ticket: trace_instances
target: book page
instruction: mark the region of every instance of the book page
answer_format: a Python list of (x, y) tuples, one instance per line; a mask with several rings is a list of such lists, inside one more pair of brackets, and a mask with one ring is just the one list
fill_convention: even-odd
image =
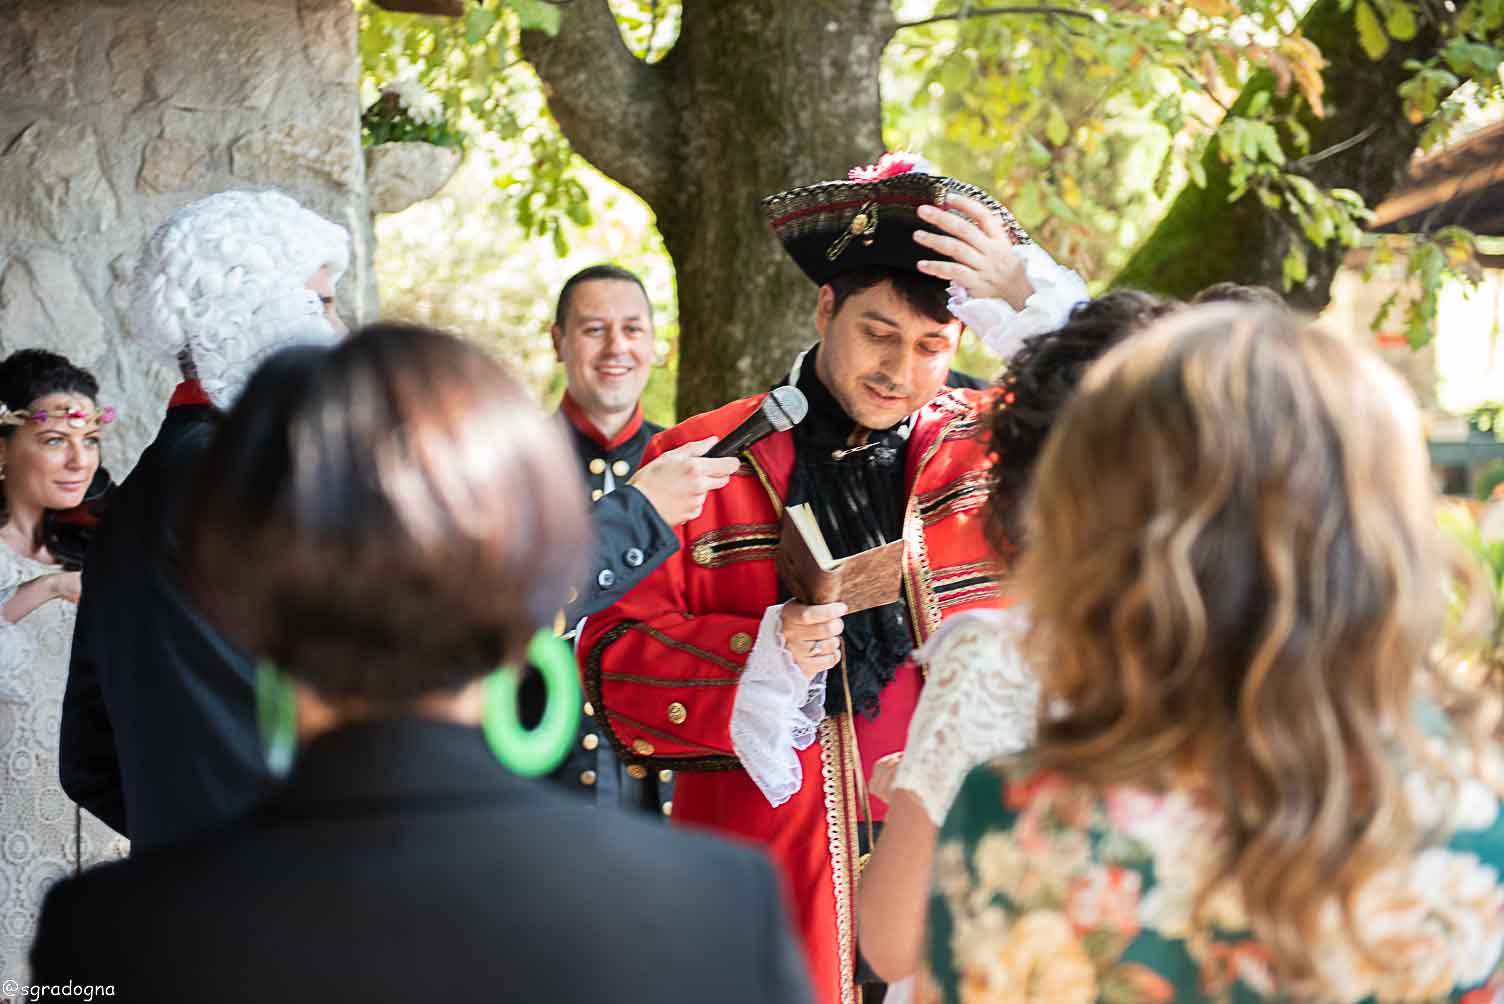
[(808, 547), (812, 556), (823, 571), (832, 572), (840, 565), (840, 561), (833, 558), (816, 518), (806, 502), (790, 507), (786, 510), (791, 520)]

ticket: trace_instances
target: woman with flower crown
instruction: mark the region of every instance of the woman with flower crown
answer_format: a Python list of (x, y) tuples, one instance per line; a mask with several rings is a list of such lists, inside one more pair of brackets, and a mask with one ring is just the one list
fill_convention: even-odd
[(82, 502), (100, 464), (100, 435), (114, 415), (97, 405), (98, 387), (95, 377), (54, 353), (30, 348), (14, 353), (0, 363), (0, 560), (0, 769), (6, 773), (0, 787), (0, 973), (24, 985), (26, 954), (44, 894), (54, 881), (81, 866), (124, 856), (129, 845), (91, 815), (78, 809), (60, 787), (58, 776), (59, 719), (80, 585), (80, 572), (65, 570), (42, 538), (46, 512), (71, 509)]

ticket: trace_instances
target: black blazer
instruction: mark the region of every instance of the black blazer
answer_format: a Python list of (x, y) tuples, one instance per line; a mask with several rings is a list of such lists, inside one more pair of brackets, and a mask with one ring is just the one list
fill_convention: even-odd
[(116, 490), (86, 557), (60, 733), (60, 782), (69, 796), (132, 840), (136, 851), (194, 836), (237, 817), (270, 792), (274, 780), (265, 765), (256, 731), (252, 661), (204, 620), (180, 579), (178, 526), (194, 470), (218, 429), (218, 412), (206, 404), (171, 406), (157, 436), (126, 481)]
[(812, 1000), (770, 866), (759, 852), (701, 835), (640, 822), (633, 813), (604, 816), (544, 784), (517, 779), (496, 762), (478, 729), (414, 719), (350, 726), (317, 740), (302, 753), (286, 786), (251, 816), (221, 834), (95, 869), (55, 886), (45, 903), (32, 956), (35, 984), (114, 984), (118, 999), (159, 1002), (305, 1002), (417, 1000), (459, 1002), (803, 1004)]

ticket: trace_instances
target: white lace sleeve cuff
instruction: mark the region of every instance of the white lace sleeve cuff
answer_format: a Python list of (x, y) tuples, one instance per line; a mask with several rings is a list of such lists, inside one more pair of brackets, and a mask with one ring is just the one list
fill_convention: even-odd
[(1013, 250), (1024, 263), (1025, 273), (1034, 291), (1019, 311), (1002, 299), (975, 299), (961, 286), (953, 283), (948, 290), (950, 297), (948, 306), (951, 313), (979, 336), (990, 349), (1006, 360), (1020, 348), (1024, 338), (1054, 330), (1062, 325), (1075, 305), (1088, 299), (1086, 284), (1077, 273), (1058, 264), (1037, 244), (1014, 245)]
[(787, 649), (781, 634), (782, 603), (766, 609), (737, 687), (730, 724), (730, 734), (733, 750), (757, 787), (775, 808), (787, 801), (803, 784), (798, 752), (810, 746), (816, 736), (816, 728), (824, 718), (825, 672), (808, 681)]

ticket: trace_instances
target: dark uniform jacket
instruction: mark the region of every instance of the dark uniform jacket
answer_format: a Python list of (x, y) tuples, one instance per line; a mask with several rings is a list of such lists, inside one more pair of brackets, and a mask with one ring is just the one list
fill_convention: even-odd
[[(640, 405), (634, 417), (613, 440), (603, 436), (566, 393), (559, 411), (571, 434), (592, 503), (592, 522), (597, 541), (593, 562), (565, 614), (571, 628), (582, 618), (611, 605), (678, 549), (677, 537), (643, 494), (625, 483), (636, 469), (646, 445), (662, 428), (644, 420)], [(673, 774), (670, 770), (653, 771), (622, 765), (594, 721), (595, 709), (585, 703), (575, 746), (550, 779), (563, 787), (589, 797), (598, 806), (635, 808), (666, 815), (671, 811)], [(542, 689), (530, 679), (523, 690), (524, 715), (541, 714)]]
[(321, 737), (301, 752), (287, 783), (265, 806), (227, 830), (169, 850), (139, 854), (58, 884), (44, 906), (32, 955), (35, 984), (113, 985), (115, 1000), (173, 1004), (181, 1002), (322, 1004), (403, 1000), (466, 1002), (808, 1004), (812, 1000), (769, 863), (754, 850), (620, 815), (607, 829), (588, 808), (542, 784), (515, 778), (495, 760), (478, 729), (415, 718), (352, 725)]
[(274, 787), (257, 736), (251, 659), (204, 620), (180, 579), (178, 525), (195, 468), (218, 428), (219, 415), (195, 383), (180, 386), (156, 438), (114, 496), (87, 554), (59, 738), (61, 784), (69, 796), (132, 840), (134, 852), (190, 837), (240, 815)]

